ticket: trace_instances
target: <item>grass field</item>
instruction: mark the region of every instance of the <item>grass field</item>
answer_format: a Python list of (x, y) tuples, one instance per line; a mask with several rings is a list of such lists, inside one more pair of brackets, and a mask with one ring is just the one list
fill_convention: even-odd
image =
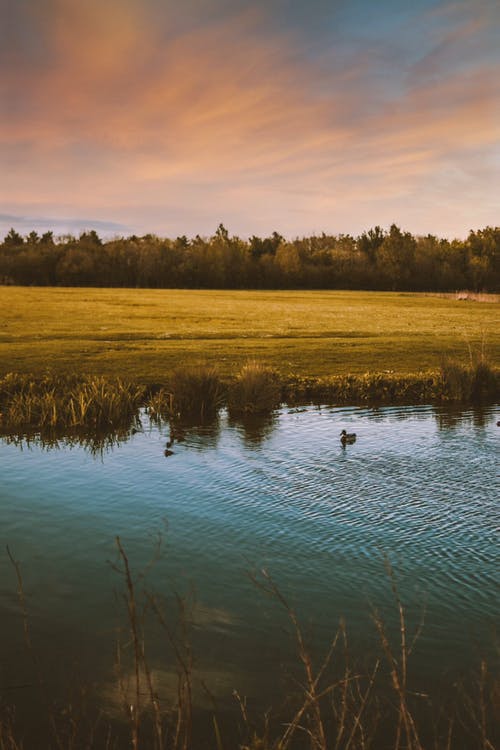
[(175, 366), (199, 363), (217, 364), (223, 376), (232, 374), (249, 359), (258, 359), (279, 369), (283, 375), (319, 376), (392, 370), (400, 374), (437, 368), (444, 354), (468, 359), (468, 345), (479, 346), (485, 343), (491, 360), (497, 365), (500, 359), (500, 307), (497, 303), (441, 298), (409, 293), (266, 291), (222, 291), (12, 287), (0, 287), (0, 375), (10, 371), (39, 373), (48, 368), (58, 373), (81, 372), (119, 376), (147, 384), (162, 381)]

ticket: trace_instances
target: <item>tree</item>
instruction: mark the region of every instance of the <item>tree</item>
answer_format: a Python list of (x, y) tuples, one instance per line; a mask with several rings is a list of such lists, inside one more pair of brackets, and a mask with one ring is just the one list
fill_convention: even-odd
[(53, 245), (54, 243), (54, 236), (53, 231), (47, 231), (41, 236), (40, 240), (40, 244), (47, 245)]
[(288, 244), (283, 244), (278, 249), (275, 258), (277, 267), (282, 271), (282, 282), (281, 286), (287, 286), (290, 284), (293, 286), (300, 285), (300, 280), (302, 268), (298, 249), (294, 245)]
[(489, 227), (475, 232), (471, 230), (466, 243), (470, 253), (470, 263), (474, 287), (477, 289), (498, 289), (500, 286), (500, 227)]
[(83, 244), (93, 246), (102, 246), (102, 241), (95, 230), (89, 230), (91, 231), (81, 233), (79, 241), (82, 246)]
[(381, 227), (378, 225), (364, 233), (357, 238), (357, 245), (359, 250), (367, 256), (371, 263), (374, 263), (376, 258), (377, 252), (384, 240), (385, 234)]
[(12, 247), (17, 246), (23, 245), (24, 241), (22, 236), (12, 228), (11, 228), (7, 234), (4, 239), (4, 245)]
[(59, 262), (57, 268), (57, 274), (60, 281), (65, 284), (72, 285), (92, 285), (96, 284), (95, 264), (93, 255), (86, 251), (78, 247), (73, 247), (68, 249)]
[(278, 248), (284, 242), (284, 238), (278, 233), (274, 231), (271, 236), (263, 239), (254, 235), (249, 239), (249, 247), (252, 258), (258, 258), (265, 254), (275, 255)]
[(215, 239), (219, 240), (225, 243), (229, 242), (229, 233), (228, 231), (222, 223), (220, 223), (215, 233), (214, 238)]
[(410, 232), (402, 232), (397, 225), (393, 224), (377, 251), (377, 264), (383, 275), (387, 280), (393, 290), (410, 288), (414, 266), (414, 257), (416, 242)]

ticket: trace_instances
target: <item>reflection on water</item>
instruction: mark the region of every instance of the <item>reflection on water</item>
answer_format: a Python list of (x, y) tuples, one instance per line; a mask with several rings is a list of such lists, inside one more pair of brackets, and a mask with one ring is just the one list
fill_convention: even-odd
[[(0, 442), (23, 448), (39, 447), (45, 450), (79, 447), (98, 457), (118, 447), (138, 433), (157, 430), (168, 433), (166, 448), (186, 442), (189, 447), (199, 450), (214, 450), (217, 446), (223, 426), (232, 427), (247, 448), (256, 447), (269, 438), (279, 424), (279, 414), (275, 412), (269, 415), (251, 415), (235, 418), (224, 413), (204, 422), (176, 420), (172, 423), (149, 419), (143, 409), (140, 415), (132, 419), (129, 425), (119, 429), (101, 430), (82, 428), (67, 430), (46, 429), (42, 431), (0, 432)], [(460, 429), (467, 425), (477, 428), (484, 428), (494, 417), (496, 407), (478, 406), (465, 410), (455, 403), (434, 407), (426, 406), (404, 407), (375, 407), (359, 409), (360, 416), (373, 422), (387, 422), (388, 415), (393, 422), (407, 422), (410, 414), (412, 421), (419, 420), (427, 422), (432, 418), (440, 430)], [(338, 415), (346, 408), (321, 407), (317, 406), (290, 408), (285, 413), (290, 416), (314, 411)]]
[(474, 409), (464, 410), (459, 409), (456, 405), (448, 405), (445, 407), (441, 407), (435, 410), (436, 421), (439, 428), (444, 430), (456, 428), (459, 428), (465, 424), (469, 424), (477, 428), (485, 428), (491, 420), (491, 410), (483, 406), (479, 406)]
[[(199, 450), (214, 450), (217, 446), (223, 426), (231, 428), (242, 439), (245, 446), (249, 448), (258, 446), (270, 437), (279, 424), (279, 413), (275, 412), (269, 415), (250, 415), (236, 418), (224, 413), (202, 423), (177, 419), (173, 421), (151, 420), (143, 409), (139, 416), (132, 419), (130, 425), (105, 431), (86, 428), (68, 430), (62, 429), (51, 429), (16, 432), (8, 431), (0, 432), (0, 442), (23, 448), (39, 447), (46, 450), (79, 447), (98, 457), (118, 447), (138, 433), (158, 431), (168, 433), (166, 448), (185, 443), (189, 447)], [(419, 420), (427, 422), (432, 416), (438, 428), (445, 431), (470, 425), (476, 428), (485, 428), (494, 418), (496, 406), (478, 406), (465, 410), (455, 403), (433, 407), (429, 406), (401, 407), (383, 407), (359, 408), (359, 414), (373, 422), (386, 422), (389, 416), (394, 423), (408, 421), (410, 413), (412, 421)], [(346, 409), (317, 406), (292, 408), (283, 413), (296, 415), (315, 411), (337, 415)]]
[(235, 418), (230, 418), (228, 424), (236, 429), (242, 437), (244, 442), (245, 446), (249, 448), (258, 446), (271, 435), (277, 423), (277, 414), (272, 414), (267, 416), (255, 415), (250, 415), (245, 417)]
[[(397, 631), (393, 602), (384, 567), (384, 552), (393, 563), (408, 612), (409, 630), (418, 623), (423, 601), (428, 609), (412, 672), (422, 684), (445, 682), (469, 668), (479, 652), (491, 656), (491, 628), (498, 619), (498, 449), (499, 445), (498, 408), (460, 411), (422, 406), (416, 407), (288, 409), (266, 419), (230, 420), (224, 412), (212, 424), (151, 424), (146, 414), (127, 429), (110, 435), (5, 435), (0, 442), (0, 548), (8, 544), (21, 563), (34, 636), (54, 678), (46, 689), (56, 691), (63, 665), (78, 663), (110, 705), (117, 701), (113, 673), (115, 627), (123, 609), (113, 593), (120, 586), (107, 561), (114, 556), (116, 534), (121, 536), (135, 572), (146, 568), (152, 551), (151, 536), (168, 520), (167, 551), (148, 574), (147, 587), (163, 593), (196, 589), (192, 633), (199, 674), (204, 675), (218, 702), (235, 687), (257, 702), (271, 704), (284, 666), (290, 665), (290, 647), (275, 605), (262, 597), (249, 580), (246, 572), (266, 567), (298, 611), (319, 645), (327, 643), (341, 616), (347, 619), (353, 651), (363, 655), (375, 646), (369, 603), (375, 604)], [(0, 687), (22, 682), (20, 663), (22, 629), (15, 592), (16, 581), (6, 556), (0, 554)], [(172, 672), (162, 656), (163, 638), (150, 646), (153, 676), (167, 693), (172, 687)], [(343, 450), (339, 438), (341, 429), (358, 434), (357, 442)], [(174, 455), (163, 457), (168, 443)]]
[(73, 429), (69, 431), (62, 429), (46, 429), (42, 431), (33, 430), (29, 431), (0, 433), (0, 440), (8, 445), (14, 445), (21, 449), (39, 448), (43, 450), (57, 450), (65, 448), (81, 448), (93, 456), (102, 458), (104, 454), (118, 447), (129, 440), (131, 436), (142, 430), (142, 421), (135, 417), (130, 426), (118, 429), (102, 430), (93, 430), (86, 428)]

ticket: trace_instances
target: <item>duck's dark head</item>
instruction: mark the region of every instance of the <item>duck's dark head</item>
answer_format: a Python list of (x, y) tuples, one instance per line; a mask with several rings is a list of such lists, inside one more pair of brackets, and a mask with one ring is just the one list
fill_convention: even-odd
[(340, 434), (341, 436), (345, 436), (347, 434), (345, 429), (343, 429)]

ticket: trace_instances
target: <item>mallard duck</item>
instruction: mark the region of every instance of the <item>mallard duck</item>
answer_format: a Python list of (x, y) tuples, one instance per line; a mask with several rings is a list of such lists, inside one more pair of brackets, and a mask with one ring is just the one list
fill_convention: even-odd
[(353, 444), (356, 440), (356, 434), (354, 433), (346, 433), (345, 429), (341, 432), (340, 436), (340, 440), (343, 446), (344, 446), (348, 444)]

